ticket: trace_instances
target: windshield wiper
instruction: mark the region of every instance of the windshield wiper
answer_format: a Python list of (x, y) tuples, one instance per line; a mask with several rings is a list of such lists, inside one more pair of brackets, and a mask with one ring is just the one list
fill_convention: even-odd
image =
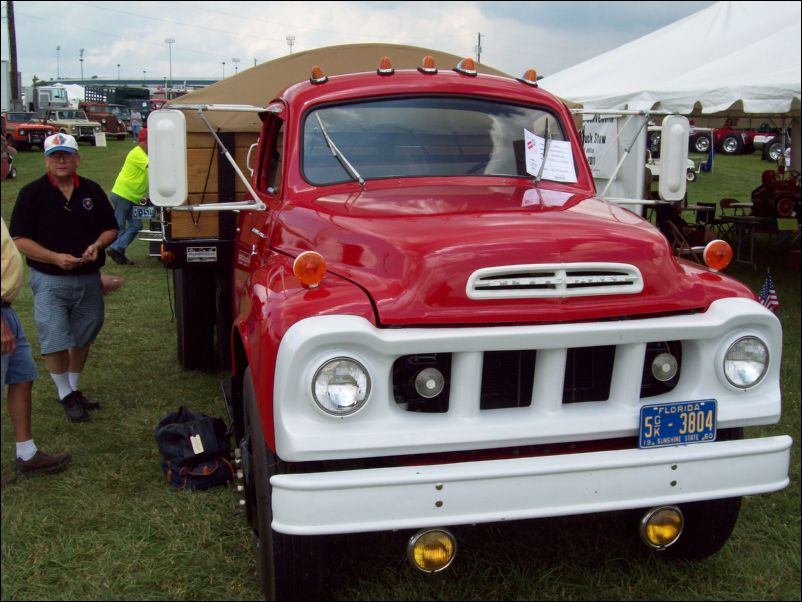
[(365, 181), (357, 171), (338, 148), (327, 132), (318, 112), (315, 116), (319, 124), (321, 132), (327, 145), (330, 149), (334, 157), (338, 159), (338, 160), (351, 177), (359, 183), (363, 189), (365, 185)]
[(539, 168), (538, 173), (534, 181), (534, 185), (537, 187), (542, 178), (542, 176), (547, 159), (551, 140), (550, 127), (550, 123), (548, 119), (546, 119), (545, 124), (545, 138), (543, 159)]

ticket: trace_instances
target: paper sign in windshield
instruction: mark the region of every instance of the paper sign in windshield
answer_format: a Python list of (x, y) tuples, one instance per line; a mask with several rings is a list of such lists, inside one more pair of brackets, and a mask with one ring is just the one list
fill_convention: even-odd
[[(550, 140), (549, 151), (542, 174), (542, 179), (560, 182), (576, 183), (577, 181), (571, 146), (569, 141)], [(525, 154), (527, 173), (533, 176), (538, 177), (543, 159), (546, 140), (524, 129), (525, 143)]]

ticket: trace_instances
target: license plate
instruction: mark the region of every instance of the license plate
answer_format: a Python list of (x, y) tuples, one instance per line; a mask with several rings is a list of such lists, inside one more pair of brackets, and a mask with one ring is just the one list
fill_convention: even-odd
[(156, 216), (156, 207), (150, 206), (134, 206), (132, 209), (132, 217), (135, 219), (154, 219)]
[(642, 406), (640, 413), (639, 448), (649, 448), (715, 441), (716, 435), (716, 426), (717, 420), (715, 399), (655, 404)]

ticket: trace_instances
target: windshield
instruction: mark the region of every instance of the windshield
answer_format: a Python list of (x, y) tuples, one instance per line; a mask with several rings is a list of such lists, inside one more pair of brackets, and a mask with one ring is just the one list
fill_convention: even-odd
[(42, 120), (34, 113), (7, 113), (7, 119), (9, 122), (20, 123), (38, 123)]
[(548, 121), (550, 137), (555, 140), (566, 140), (565, 133), (559, 120), (553, 115), (539, 108), (481, 99), (433, 97), (379, 100), (325, 107), (310, 112), (304, 120), (303, 175), (311, 183), (320, 185), (357, 180), (327, 144), (327, 136), (339, 152), (361, 177), (368, 179), (399, 177), (488, 175), (495, 176), (531, 177), (526, 170), (524, 147), (524, 129), (544, 137)]
[(86, 121), (87, 117), (84, 111), (80, 110), (74, 110), (70, 111), (60, 111), (56, 113), (58, 119), (77, 120), (82, 120)]
[(118, 105), (110, 105), (109, 109), (111, 113), (112, 113), (120, 119), (125, 120), (130, 120), (130, 108)]

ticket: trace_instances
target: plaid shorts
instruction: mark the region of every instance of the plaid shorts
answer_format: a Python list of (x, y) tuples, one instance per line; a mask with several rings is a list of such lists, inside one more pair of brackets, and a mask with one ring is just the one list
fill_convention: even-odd
[(81, 348), (94, 342), (102, 327), (104, 320), (104, 306), (100, 273), (73, 275), (49, 275), (30, 268), (30, 284), (34, 297), (34, 316), (41, 354), (53, 353), (73, 348)]
[(16, 340), (15, 352), (1, 356), (0, 385), (0, 399), (4, 398), (6, 385), (35, 381), (37, 374), (37, 368), (33, 358), (30, 345), (18, 316), (12, 307), (2, 308), (2, 316)]

